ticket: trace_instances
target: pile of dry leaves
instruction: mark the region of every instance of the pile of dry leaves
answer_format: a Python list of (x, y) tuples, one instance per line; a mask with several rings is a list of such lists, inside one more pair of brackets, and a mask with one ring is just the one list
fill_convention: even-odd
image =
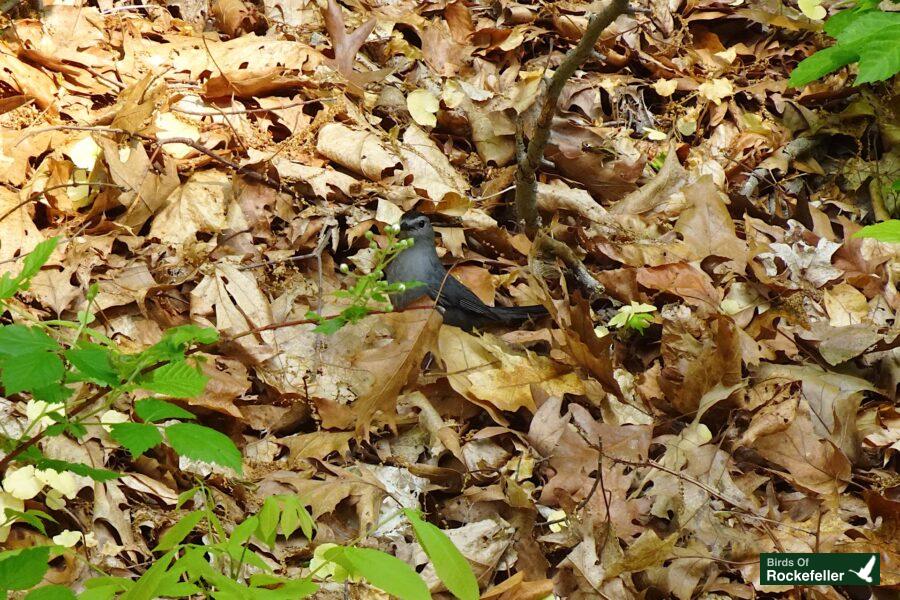
[[(188, 406), (204, 423), (230, 435), (244, 453), (245, 479), (181, 459), (162, 447), (135, 461), (100, 431), (78, 442), (56, 437), (42, 449), (51, 456), (123, 471), (120, 480), (85, 484), (58, 520), (97, 537), (96, 547), (79, 549), (96, 567), (117, 576), (142, 573), (160, 533), (180, 517), (175, 498), (200, 475), (216, 490), (225, 523), (239, 523), (273, 493), (297, 493), (319, 524), (314, 541), (297, 534), (266, 555), (285, 575), (302, 574), (317, 544), (352, 540), (402, 504), (422, 508), (468, 557), (487, 598), (752, 598), (759, 593), (759, 552), (881, 552), (882, 583), (900, 585), (900, 463), (898, 246), (850, 236), (891, 202), (869, 192), (897, 177), (899, 144), (891, 89), (851, 89), (845, 72), (800, 90), (787, 88), (789, 69), (816, 49), (819, 24), (779, 1), (649, 0), (608, 27), (593, 56), (565, 86), (539, 180), (538, 203), (548, 233), (577, 251), (606, 292), (589, 301), (555, 261), (535, 255), (511, 208), (517, 126), (530, 136), (544, 83), (602, 2), (436, 1), (213, 1), (134, 5), (73, 0), (3, 24), (0, 57), (0, 258), (12, 270), (17, 258), (54, 234), (65, 239), (18, 306), (44, 320), (83, 310), (89, 285), (99, 283), (96, 328), (135, 352), (155, 342), (167, 327), (190, 323), (216, 327), (224, 340), (204, 364), (211, 383)], [(349, 282), (339, 263), (364, 271), (372, 265), (367, 231), (379, 234), (412, 206), (433, 216), (444, 262), (487, 303), (546, 304), (552, 316), (522, 330), (471, 334), (443, 326), (428, 310), (375, 315), (326, 337), (301, 322), (310, 309), (333, 315), (342, 306), (331, 294)], [(399, 520), (381, 523), (364, 541), (422, 567), (427, 559)], [(633, 302), (655, 306), (645, 333), (606, 327), (619, 307)], [(93, 573), (80, 561), (57, 563), (52, 581), (75, 587)], [(15, 528), (6, 544), (31, 545), (41, 535), (25, 526)], [(816, 598), (843, 598), (838, 588), (819, 588)], [(358, 583), (357, 598), (377, 594)], [(440, 591), (431, 566), (422, 573)]]

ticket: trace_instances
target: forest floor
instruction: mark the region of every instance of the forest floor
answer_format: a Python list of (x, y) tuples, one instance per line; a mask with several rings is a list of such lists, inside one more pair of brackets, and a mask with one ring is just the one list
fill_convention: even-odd
[[(35, 497), (28, 506), (52, 514), (61, 528), (91, 534), (46, 579), (78, 590), (95, 568), (114, 576), (143, 574), (162, 533), (187, 512), (178, 495), (203, 481), (227, 530), (242, 522), (274, 494), (298, 494), (317, 524), (312, 541), (300, 533), (256, 550), (280, 576), (304, 577), (316, 546), (349, 543), (384, 550), (421, 569), (428, 562), (405, 521), (389, 518), (401, 505), (417, 509), (446, 532), (469, 561), (486, 598), (756, 598), (761, 592), (800, 598), (792, 586), (760, 587), (760, 552), (879, 552), (882, 584), (900, 585), (900, 465), (898, 245), (851, 236), (898, 202), (897, 81), (857, 87), (847, 69), (799, 89), (787, 85), (792, 68), (825, 44), (821, 21), (776, 1), (653, 0), (616, 19), (563, 91), (538, 179), (537, 201), (545, 232), (574, 250), (604, 291), (591, 297), (554, 257), (542, 256), (518, 224), (513, 203), (517, 128), (530, 138), (546, 81), (603, 2), (349, 2), (213, 0), (208, 16), (191, 0), (134, 6), (76, 0), (4, 22), (0, 76), (0, 261), (16, 272), (18, 258), (53, 235), (62, 242), (16, 304), (15, 320), (71, 318), (84, 309), (97, 314), (92, 326), (131, 353), (149, 347), (169, 328), (188, 323), (216, 328), (222, 340), (199, 353), (208, 382), (202, 395), (174, 401), (232, 439), (242, 453), (242, 473), (180, 457), (163, 444), (134, 459), (97, 423), (80, 438), (60, 436), (41, 442), (46, 456), (115, 470), (121, 477), (102, 483), (83, 478), (64, 509)], [(378, 312), (329, 334), (315, 332), (308, 311), (335, 316), (347, 303), (333, 292), (354, 287), (402, 213), (415, 207), (435, 223), (439, 253), (455, 275), (488, 304), (545, 304), (551, 315), (524, 326), (469, 333), (442, 324), (432, 311)], [(368, 584), (324, 582), (320, 597), (380, 597)], [(12, 527), (7, 547), (25, 547), (47, 538), (23, 522)], [(2, 400), (5, 419), (25, 419), (25, 402)], [(854, 598), (849, 588), (818, 587), (815, 598)], [(124, 394), (110, 408), (130, 417), (134, 397)], [(437, 595), (442, 589), (430, 566), (422, 575)]]

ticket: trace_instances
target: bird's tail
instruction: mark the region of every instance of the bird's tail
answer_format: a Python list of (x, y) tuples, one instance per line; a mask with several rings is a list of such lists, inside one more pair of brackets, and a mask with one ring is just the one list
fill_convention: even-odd
[(515, 323), (546, 316), (548, 313), (545, 307), (541, 305), (532, 305), (528, 306), (501, 307), (499, 306), (493, 307), (492, 312), (499, 320), (505, 323)]

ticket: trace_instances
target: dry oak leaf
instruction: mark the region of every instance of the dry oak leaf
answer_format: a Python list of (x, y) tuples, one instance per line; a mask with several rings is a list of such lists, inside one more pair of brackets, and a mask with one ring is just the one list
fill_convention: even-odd
[[(308, 165), (277, 155), (270, 160), (270, 164), (275, 168), (281, 178), (289, 183), (298, 182), (308, 187), (311, 193), (323, 199), (334, 200), (344, 197), (351, 197), (359, 191), (361, 187), (359, 181), (352, 177), (329, 167), (326, 168)], [(252, 162), (265, 162), (270, 153), (263, 153), (249, 148), (249, 155)]]
[(310, 474), (290, 471), (276, 471), (268, 474), (259, 482), (258, 497), (262, 498), (272, 495), (291, 492), (300, 496), (304, 504), (309, 507), (311, 516), (317, 521), (324, 515), (331, 514), (344, 499), (353, 499), (361, 532), (367, 531), (376, 520), (379, 514), (382, 502), (386, 494), (380, 482), (359, 464), (360, 474), (331, 467), (331, 470), (337, 471), (338, 476), (330, 476), (325, 479), (309, 479)]
[(370, 19), (347, 35), (341, 6), (334, 0), (328, 0), (328, 5), (324, 15), (325, 25), (332, 42), (335, 57), (333, 62), (336, 70), (349, 80), (353, 78), (353, 66), (358, 52), (376, 26), (376, 19)]
[(151, 226), (149, 235), (169, 244), (181, 244), (194, 240), (197, 233), (219, 233), (228, 227), (239, 231), (247, 228), (241, 211), (234, 198), (230, 175), (224, 171), (214, 170), (205, 170), (193, 173), (190, 178), (167, 198), (167, 205), (155, 218)]
[(706, 175), (695, 182), (683, 188), (684, 196), (690, 207), (684, 210), (676, 223), (675, 228), (684, 238), (685, 243), (692, 253), (691, 260), (702, 260), (709, 256), (718, 256), (733, 259), (735, 271), (739, 273), (744, 271), (748, 258), (747, 244), (736, 236), (733, 221), (722, 198), (722, 194), (710, 175)]
[(97, 141), (103, 149), (103, 156), (112, 182), (123, 188), (117, 199), (127, 210), (114, 219), (116, 223), (134, 232), (139, 231), (146, 221), (164, 207), (171, 195), (181, 184), (174, 160), (163, 154), (159, 155), (158, 159), (162, 164), (162, 168), (151, 168), (150, 159), (141, 143), (135, 140), (128, 146), (121, 146), (111, 139), (101, 137)]
[(300, 42), (270, 39), (254, 36), (243, 36), (223, 42), (201, 40), (196, 37), (169, 36), (164, 44), (143, 43), (153, 65), (153, 73), (170, 66), (177, 73), (185, 76), (193, 83), (206, 79), (203, 95), (208, 98), (231, 96), (243, 97), (266, 96), (281, 91), (295, 91), (298, 86), (309, 85), (311, 76), (324, 57), (314, 49)]
[(451, 387), (466, 398), (483, 406), (496, 415), (492, 409), (513, 412), (523, 407), (534, 413), (536, 409), (531, 389), (533, 383), (552, 396), (560, 396), (565, 393), (584, 394), (584, 387), (581, 381), (569, 368), (550, 359), (529, 352), (519, 353), (493, 335), (474, 336), (454, 327), (442, 326), (438, 338), (438, 346), (440, 357), (444, 364)]
[(683, 200), (675, 200), (674, 195), (684, 196), (681, 191), (690, 178), (688, 171), (682, 167), (677, 155), (675, 144), (671, 143), (668, 149), (666, 159), (657, 174), (647, 183), (616, 202), (609, 209), (610, 214), (629, 215), (667, 215), (673, 212), (673, 209), (682, 207)]
[(350, 452), (349, 443), (354, 437), (354, 432), (339, 432), (318, 431), (310, 433), (293, 435), (278, 439), (277, 442), (287, 447), (293, 460), (312, 458), (323, 460), (332, 453), (337, 453), (342, 456)]
[(638, 269), (636, 275), (637, 282), (644, 287), (669, 293), (681, 297), (686, 303), (713, 311), (717, 310), (722, 299), (721, 293), (713, 284), (709, 276), (703, 271), (687, 263), (673, 263), (654, 267)]
[[(266, 297), (260, 289), (257, 281), (251, 271), (242, 271), (234, 265), (219, 262), (211, 273), (207, 274), (191, 292), (191, 316), (198, 324), (215, 327), (223, 336), (231, 337), (255, 328), (264, 327), (273, 323), (272, 309)], [(274, 332), (265, 331), (256, 336), (246, 335), (235, 340), (235, 344), (256, 360), (264, 360), (270, 358), (276, 351), (269, 347), (274, 337)]]
[(482, 594), (481, 600), (541, 600), (553, 594), (553, 581), (549, 579), (543, 579), (532, 581), (526, 581), (524, 572), (520, 571), (498, 584), (493, 586)]
[(794, 418), (785, 429), (758, 437), (751, 446), (765, 459), (787, 470), (789, 474), (785, 477), (797, 487), (821, 494), (834, 496), (843, 491), (851, 477), (851, 464), (846, 455), (830, 441), (822, 440), (815, 430), (810, 408), (804, 403), (799, 403)]
[(14, 56), (15, 52), (10, 49), (6, 44), (1, 44), (0, 49), (0, 81), (23, 94), (34, 98), (37, 104), (43, 111), (52, 108), (57, 88), (52, 79), (42, 71), (20, 60)]
[(877, 392), (877, 388), (864, 379), (841, 373), (828, 372), (811, 365), (783, 365), (764, 363), (754, 374), (754, 378), (760, 381), (775, 382), (782, 381), (801, 382), (802, 402), (813, 412), (812, 421), (815, 437), (829, 440), (852, 460), (856, 460), (859, 454), (860, 438), (857, 426), (857, 415), (864, 391)]
[(247, 368), (243, 364), (236, 360), (213, 355), (203, 355), (206, 359), (201, 364), (201, 371), (209, 378), (202, 394), (184, 401), (190, 406), (204, 408), (217, 412), (229, 415), (238, 419), (243, 419), (244, 415), (235, 403), (250, 387)]
[(366, 131), (354, 130), (342, 124), (336, 123), (328, 123), (320, 129), (316, 148), (318, 152), (333, 161), (373, 181), (379, 181), (400, 167), (402, 163), (400, 157), (384, 145), (378, 135)]
[(415, 125), (411, 125), (404, 134), (401, 149), (403, 163), (407, 171), (413, 176), (411, 186), (438, 204), (436, 211), (449, 215), (460, 216), (470, 207), (465, 195), (469, 188), (468, 182), (451, 164), (445, 155), (425, 132)]
[(152, 71), (120, 92), (115, 105), (111, 110), (115, 114), (110, 127), (124, 130), (131, 133), (142, 131), (148, 127), (152, 120), (152, 116), (166, 92), (165, 86), (157, 85), (150, 90), (150, 86), (158, 80)]
[(372, 373), (376, 377), (368, 391), (360, 394), (353, 408), (357, 415), (357, 433), (365, 436), (379, 412), (381, 421), (393, 424), (396, 414), (396, 403), (400, 392), (416, 373), (425, 354), (433, 345), (441, 320), (438, 312), (431, 309), (422, 309), (391, 313), (381, 317), (391, 330), (392, 340), (382, 340), (382, 345), (368, 348), (353, 360), (353, 366)]
[(7, 262), (19, 255), (23, 255), (33, 250), (35, 246), (45, 240), (30, 217), (29, 212), (32, 207), (31, 203), (23, 203), (18, 194), (4, 186), (0, 186), (0, 215), (5, 217), (0, 223), (0, 261)]

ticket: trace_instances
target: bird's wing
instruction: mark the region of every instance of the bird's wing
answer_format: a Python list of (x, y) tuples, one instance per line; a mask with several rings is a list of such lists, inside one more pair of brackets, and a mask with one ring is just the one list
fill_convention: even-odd
[(440, 281), (429, 283), (429, 294), (439, 305), (447, 307), (455, 307), (478, 316), (490, 318), (495, 318), (494, 312), (491, 307), (482, 302), (473, 292), (451, 275), (448, 275)]

